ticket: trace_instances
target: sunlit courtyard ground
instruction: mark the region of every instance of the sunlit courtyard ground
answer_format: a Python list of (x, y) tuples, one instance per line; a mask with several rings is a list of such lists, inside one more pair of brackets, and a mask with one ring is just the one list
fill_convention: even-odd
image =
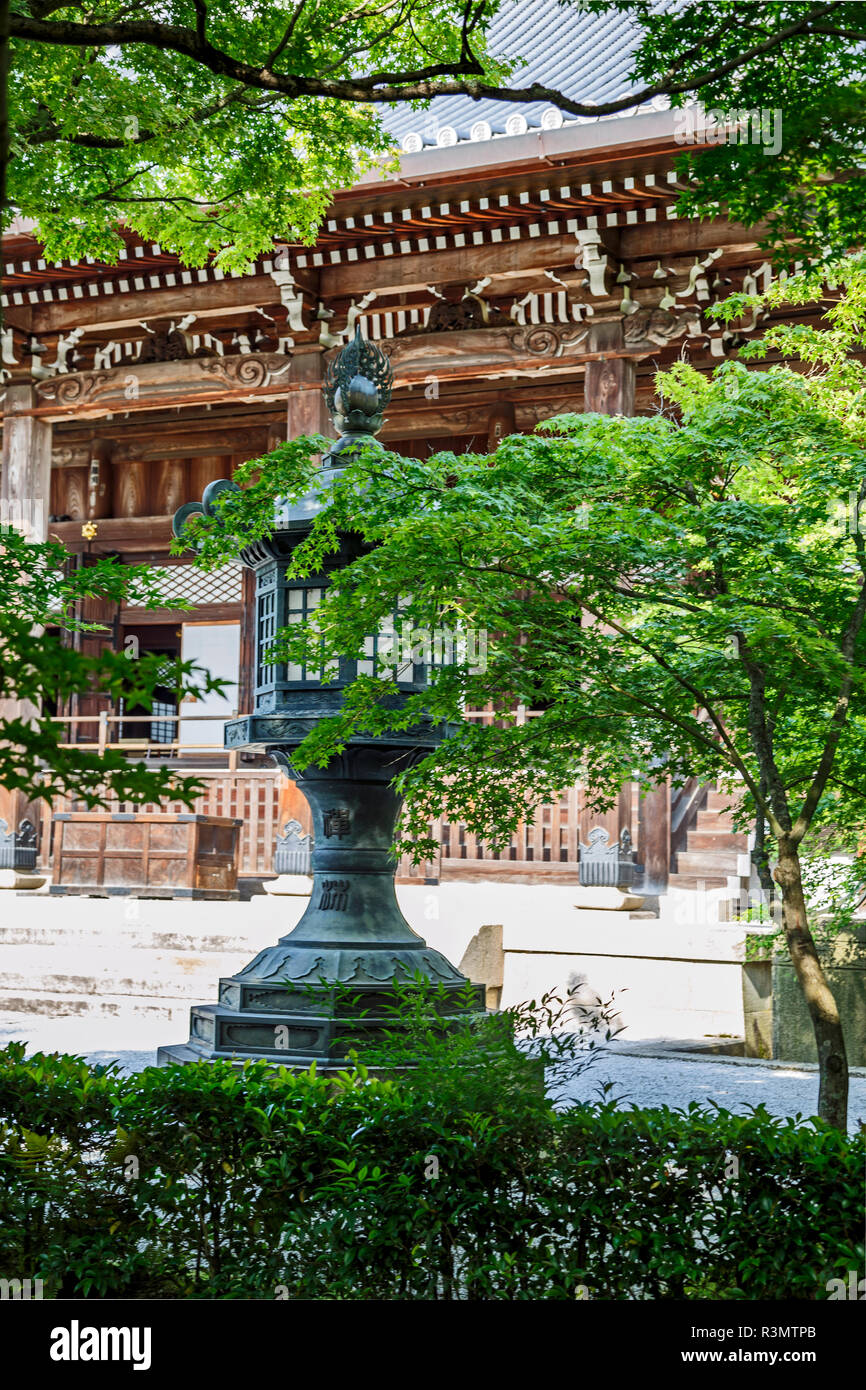
[[(779, 1116), (812, 1115), (816, 1107), (818, 1083), (816, 1069), (719, 1057), (692, 1060), (677, 1056), (634, 1055), (628, 1043), (614, 1043), (595, 1055), (592, 1065), (568, 1083), (567, 1096), (575, 1101), (594, 1100), (608, 1082), (619, 1103), (647, 1107), (665, 1105), (680, 1108), (694, 1101), (702, 1105), (717, 1105), (738, 1113), (760, 1104)], [(157, 1045), (184, 1040), (186, 1028), (154, 1018), (47, 1017), (0, 1012), (0, 1046), (17, 1039), (26, 1042), (29, 1051), (63, 1051), (82, 1055), (92, 1062), (118, 1061), (130, 1073), (155, 1064)], [(861, 1070), (851, 1078), (849, 1122), (852, 1133), (866, 1121), (866, 1074)], [(639, 1050), (650, 1050), (649, 1044), (641, 1044)]]

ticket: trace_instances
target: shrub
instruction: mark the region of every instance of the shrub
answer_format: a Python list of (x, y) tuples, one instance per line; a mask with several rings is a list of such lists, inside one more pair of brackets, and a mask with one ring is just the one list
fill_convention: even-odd
[(824, 1123), (775, 1119), (760, 1108), (744, 1117), (717, 1110), (623, 1109), (608, 1100), (559, 1109), (543, 1096), (536, 1065), (493, 1024), (481, 1066), (467, 1060), (467, 1035), (429, 1036), (425, 1065), (388, 1080), (359, 1066), (336, 1079), (223, 1063), (146, 1070), (132, 1078), (61, 1055), (26, 1057), (20, 1043), (0, 1050), (0, 1274), (9, 1278), (43, 1278), (48, 1296), (433, 1300), (462, 1299), (822, 1299), (828, 1281), (862, 1265), (863, 1136), (852, 1141)]

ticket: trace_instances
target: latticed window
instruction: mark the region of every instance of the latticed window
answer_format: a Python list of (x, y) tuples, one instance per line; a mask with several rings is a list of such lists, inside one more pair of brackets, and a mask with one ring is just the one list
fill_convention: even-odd
[(396, 623), (393, 617), (385, 621), (377, 634), (365, 637), (361, 657), (357, 663), (357, 674), (395, 680), (397, 684), (412, 683), (415, 677), (415, 664), (412, 658), (411, 640), (402, 640), (399, 612)]
[[(287, 626), (310, 623), (317, 608), (321, 602), (324, 589), (320, 587), (291, 587), (287, 593)], [(339, 663), (335, 660), (331, 660), (326, 663), (312, 667), (295, 663), (288, 663), (286, 669), (286, 679), (290, 682), (312, 682), (319, 683), (337, 678), (339, 671)]]
[(270, 684), (274, 679), (275, 672), (273, 663), (267, 658), (274, 639), (277, 627), (277, 606), (276, 573), (274, 569), (270, 574), (267, 588), (261, 581), (265, 576), (260, 576), (259, 594), (257, 600), (258, 625), (257, 642), (257, 666), (259, 686)]
[(277, 563), (259, 569), (257, 577), (257, 692), (260, 698), (267, 692), (306, 685), (318, 686), (336, 679), (340, 674), (338, 661), (334, 660), (317, 665), (310, 665), (294, 662), (275, 662), (270, 655), (279, 631), (300, 624), (311, 624), (324, 592), (323, 585), (288, 582)]
[(164, 598), (167, 606), (174, 600), (201, 606), (241, 603), (243, 590), (242, 568), (241, 564), (231, 564), (212, 571), (206, 571), (187, 564), (172, 566), (153, 566), (153, 572), (156, 577), (160, 593)]
[(460, 633), (443, 628), (412, 629), (405, 619), (404, 606), (401, 602), (396, 611), (384, 621), (378, 633), (365, 637), (362, 653), (357, 663), (357, 673), (394, 680), (398, 686), (425, 684), (433, 670), (454, 663), (460, 643)]
[(170, 743), (176, 738), (176, 726), (174, 721), (164, 717), (176, 715), (177, 709), (175, 704), (164, 700), (154, 699), (152, 709), (152, 717), (150, 725), (150, 741), (157, 743)]
[(386, 620), (378, 633), (367, 635), (356, 660), (350, 657), (322, 659), (320, 663), (285, 662), (273, 659), (273, 648), (280, 631), (301, 625), (315, 632), (316, 613), (325, 596), (327, 586), (324, 575), (303, 581), (286, 578), (286, 565), (281, 559), (257, 568), (257, 707), (261, 710), (277, 708), (281, 691), (347, 684), (358, 675), (377, 675), (393, 681), (403, 691), (425, 686), (432, 668), (453, 663), (460, 639), (460, 634), (443, 629), (413, 630), (406, 621), (402, 605)]

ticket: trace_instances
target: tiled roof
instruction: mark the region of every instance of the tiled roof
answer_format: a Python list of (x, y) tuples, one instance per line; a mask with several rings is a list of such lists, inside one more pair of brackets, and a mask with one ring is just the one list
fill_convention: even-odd
[[(631, 56), (642, 32), (629, 15), (618, 12), (584, 13), (573, 5), (562, 5), (556, 0), (506, 0), (491, 27), (489, 49), (495, 55), (525, 60), (525, 67), (515, 72), (508, 85), (522, 88), (536, 81), (583, 102), (606, 102), (628, 94), (634, 88), (629, 78)], [(386, 126), (410, 152), (426, 146), (521, 133), (528, 128), (597, 119), (571, 117), (539, 102), (526, 104), (484, 99), (478, 101), (462, 96), (435, 98), (426, 110), (413, 110), (407, 107), (386, 108), (382, 118)], [(666, 9), (671, 0), (660, 0)], [(635, 107), (620, 114), (633, 114)]]

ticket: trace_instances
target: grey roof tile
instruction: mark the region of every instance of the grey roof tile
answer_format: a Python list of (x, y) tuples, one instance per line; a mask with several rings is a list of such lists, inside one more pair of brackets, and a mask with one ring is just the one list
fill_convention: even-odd
[[(506, 0), (491, 27), (490, 49), (493, 54), (525, 60), (525, 66), (515, 72), (509, 85), (520, 88), (536, 81), (582, 100), (604, 102), (627, 94), (634, 88), (629, 76), (632, 55), (641, 31), (629, 15), (618, 12), (584, 13), (572, 5), (561, 5), (558, 0)], [(508, 117), (520, 112), (531, 127), (540, 125), (545, 103), (526, 104), (486, 99), (476, 100), (461, 96), (435, 98), (424, 111), (403, 107), (386, 107), (382, 115), (385, 126), (400, 142), (411, 132), (422, 136), (425, 145), (436, 145), (438, 132), (449, 125), (457, 130), (459, 140), (468, 139), (472, 124), (486, 120), (496, 134), (503, 134)], [(666, 8), (671, 0), (661, 0)], [(575, 119), (564, 113), (566, 121)]]

